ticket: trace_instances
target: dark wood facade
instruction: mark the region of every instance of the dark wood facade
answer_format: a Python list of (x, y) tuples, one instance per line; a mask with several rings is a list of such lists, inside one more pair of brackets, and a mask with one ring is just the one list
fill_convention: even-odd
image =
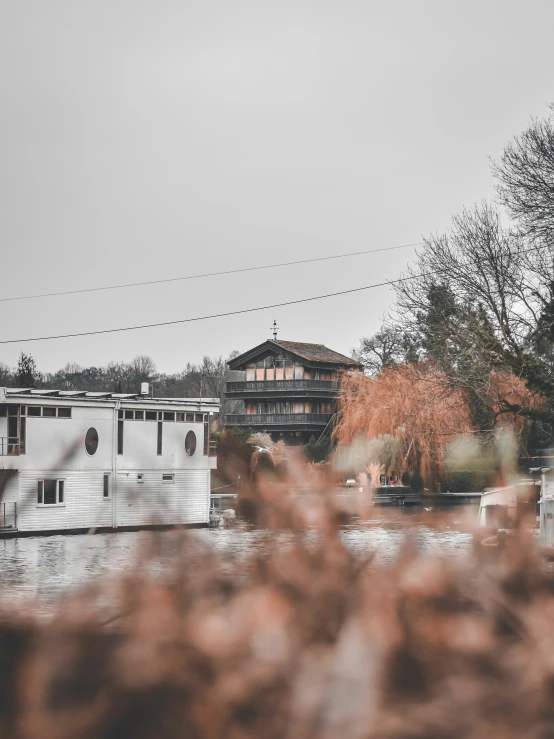
[(244, 413), (227, 415), (226, 425), (230, 427), (247, 427), (255, 431), (268, 431), (274, 440), (281, 438), (291, 443), (304, 443), (313, 435), (317, 437), (331, 426), (336, 409), (339, 375), (341, 371), (362, 369), (357, 362), (322, 345), (274, 340), (269, 340), (231, 360), (228, 368), (244, 372), (244, 380), (226, 383), (226, 394), (228, 398), (239, 399), (244, 402)]

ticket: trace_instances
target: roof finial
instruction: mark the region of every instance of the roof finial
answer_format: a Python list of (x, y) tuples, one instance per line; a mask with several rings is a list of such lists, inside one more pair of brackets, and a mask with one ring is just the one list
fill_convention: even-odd
[(276, 322), (275, 318), (272, 326), (271, 329), (273, 333), (273, 339), (275, 340), (277, 339), (277, 335), (278, 327), (276, 323)]

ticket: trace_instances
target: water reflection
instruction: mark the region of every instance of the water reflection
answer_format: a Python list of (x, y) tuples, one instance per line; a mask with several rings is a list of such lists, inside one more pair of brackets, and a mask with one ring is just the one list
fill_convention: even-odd
[[(39, 614), (47, 615), (65, 595), (100, 578), (132, 571), (153, 540), (152, 532), (143, 531), (91, 535), (36, 537), (0, 540), (0, 589), (3, 607), (23, 604), (32, 599), (33, 606)], [(374, 551), (377, 562), (389, 562), (396, 556), (408, 533), (417, 547), (424, 552), (444, 553), (450, 555), (465, 551), (471, 546), (472, 536), (468, 528), (475, 516), (475, 510), (459, 508), (445, 513), (440, 529), (430, 524), (424, 512), (408, 515), (396, 509), (377, 509), (373, 518), (360, 525), (346, 526), (340, 535), (353, 554), (365, 556)], [(266, 532), (238, 529), (219, 529), (215, 530), (196, 530), (189, 533), (225, 556), (229, 562), (240, 561), (256, 551), (263, 551), (268, 536), (275, 536)], [(149, 569), (159, 573), (167, 572), (183, 532), (167, 531), (155, 533), (156, 556), (149, 561)], [(291, 534), (283, 532), (276, 535), (284, 547), (291, 539)]]

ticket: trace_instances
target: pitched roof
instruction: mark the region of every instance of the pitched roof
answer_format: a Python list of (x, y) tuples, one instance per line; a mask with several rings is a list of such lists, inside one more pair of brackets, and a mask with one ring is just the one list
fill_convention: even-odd
[(335, 364), (343, 367), (362, 368), (359, 362), (328, 348), (321, 344), (316, 344), (269, 339), (262, 344), (236, 357), (228, 362), (230, 368), (234, 369), (244, 365), (245, 362), (269, 349), (273, 348), (286, 351), (309, 363)]
[(304, 343), (278, 340), (270, 340), (270, 343), (278, 346), (309, 361), (330, 363), (334, 363), (352, 366), (359, 366), (359, 362), (328, 348), (321, 344)]

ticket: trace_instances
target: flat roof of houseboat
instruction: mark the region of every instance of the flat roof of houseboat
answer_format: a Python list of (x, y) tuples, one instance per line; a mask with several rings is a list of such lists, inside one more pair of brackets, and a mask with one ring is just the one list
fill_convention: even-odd
[(52, 399), (57, 398), (68, 400), (102, 401), (112, 403), (116, 401), (162, 404), (189, 405), (211, 405), (220, 407), (220, 399), (207, 397), (197, 398), (188, 397), (178, 398), (159, 398), (137, 393), (122, 393), (73, 390), (39, 389), (29, 388), (0, 388), (0, 403), (4, 394), (6, 401), (10, 399)]

